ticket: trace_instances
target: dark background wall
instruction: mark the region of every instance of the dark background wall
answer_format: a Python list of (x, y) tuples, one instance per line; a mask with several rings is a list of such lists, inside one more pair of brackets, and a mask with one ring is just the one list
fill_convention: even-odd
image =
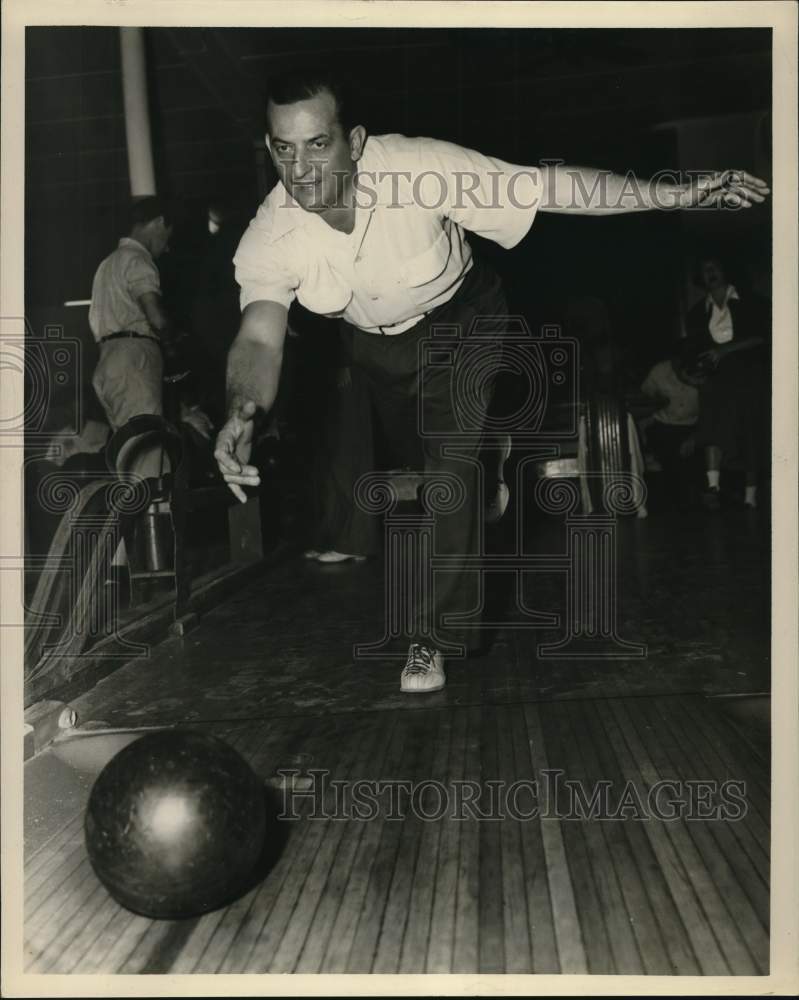
[[(186, 220), (202, 221), (208, 197), (231, 192), (251, 212), (270, 182), (262, 151), (264, 81), (272, 73), (301, 62), (337, 61), (357, 70), (363, 80), (363, 117), (371, 132), (397, 131), (449, 139), (524, 165), (549, 157), (647, 175), (659, 169), (743, 167), (770, 177), (771, 32), (764, 29), (535, 30), (337, 29), (158, 29), (146, 30), (151, 108), (159, 191), (183, 200)], [(26, 298), (35, 333), (43, 317), (64, 316), (63, 301), (89, 297), (94, 269), (122, 235), (129, 196), (117, 28), (44, 27), (26, 29)], [(768, 286), (771, 218), (768, 209), (691, 216), (660, 213), (604, 219), (541, 215), (524, 243), (510, 254), (484, 247), (506, 277), (514, 304), (533, 322), (559, 320), (570, 297), (595, 294), (607, 303), (614, 326), (633, 357), (645, 362), (678, 332), (686, 298), (685, 261), (692, 247), (707, 237), (737, 251), (762, 286)], [(71, 325), (86, 323), (82, 311), (72, 310)]]

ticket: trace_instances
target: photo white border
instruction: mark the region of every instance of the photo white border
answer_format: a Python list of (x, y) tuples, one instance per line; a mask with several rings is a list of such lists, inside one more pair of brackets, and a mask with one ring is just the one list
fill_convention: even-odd
[[(799, 869), (796, 851), (799, 817), (797, 589), (797, 442), (799, 438), (797, 322), (797, 6), (792, 2), (529, 2), (430, 2), (237, 0), (6, 0), (2, 5), (2, 170), (0, 181), (0, 312), (5, 332), (11, 317), (24, 317), (24, 30), (26, 25), (357, 27), (773, 27), (773, 226), (774, 349), (772, 499), (772, 730), (773, 770), (772, 785), (771, 974), (764, 977), (377, 975), (353, 976), (33, 976), (22, 972), (22, 637), (21, 628), (0, 628), (0, 696), (2, 707), (2, 996), (164, 996), (369, 995), (742, 995), (795, 994), (799, 989)], [(19, 512), (20, 449), (1, 446), (0, 459), (0, 559), (21, 554)], [(21, 619), (22, 573), (0, 572), (0, 621)], [(22, 377), (4, 369), (0, 373), (3, 413), (22, 412)]]

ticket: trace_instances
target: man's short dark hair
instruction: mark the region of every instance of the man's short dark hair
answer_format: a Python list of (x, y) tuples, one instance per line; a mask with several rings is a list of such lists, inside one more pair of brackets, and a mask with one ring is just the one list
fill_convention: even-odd
[(164, 218), (165, 224), (169, 225), (171, 218), (170, 211), (161, 199), (155, 196), (148, 196), (139, 199), (132, 203), (130, 211), (130, 229), (144, 225), (160, 217)]
[(338, 71), (324, 68), (301, 68), (278, 75), (270, 81), (267, 92), (267, 103), (270, 101), (277, 105), (285, 105), (312, 98), (320, 93), (329, 92), (336, 102), (337, 116), (345, 136), (359, 123), (353, 105), (353, 89), (348, 79)]

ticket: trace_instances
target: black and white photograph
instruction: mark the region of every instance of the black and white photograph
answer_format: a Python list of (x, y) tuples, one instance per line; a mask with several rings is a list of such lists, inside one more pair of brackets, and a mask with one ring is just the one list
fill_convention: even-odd
[(339, 3), (7, 2), (3, 7), (2, 271), (0, 453), (2, 463), (3, 993), (8, 996), (656, 993), (794, 994), (799, 987), (797, 813), (797, 7), (791, 3)]

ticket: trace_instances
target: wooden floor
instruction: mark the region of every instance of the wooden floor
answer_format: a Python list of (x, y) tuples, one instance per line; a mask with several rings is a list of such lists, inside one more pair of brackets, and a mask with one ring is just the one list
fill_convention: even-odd
[[(111, 900), (89, 866), (82, 840), (82, 810), (26, 862), (26, 954), (29, 973), (390, 972), (756, 974), (768, 973), (768, 770), (765, 762), (716, 709), (699, 696), (594, 700), (283, 718), (260, 724), (210, 727), (242, 751), (265, 780), (273, 779), (275, 805), (300, 817), (279, 823), (286, 836), (276, 863), (261, 884), (229, 908), (186, 922), (153, 921), (130, 914)], [(736, 821), (635, 818), (635, 792), (646, 811), (648, 790), (661, 779), (745, 782), (746, 815)], [(539, 794), (539, 817), (529, 818), (533, 799), (520, 794), (516, 818), (492, 819), (491, 791), (525, 778), (546, 782), (545, 771), (563, 770), (562, 780), (580, 781), (588, 796), (601, 778), (611, 783), (610, 800), (616, 807), (626, 787), (630, 819), (561, 819), (570, 804), (565, 794), (547, 804)], [(374, 820), (354, 818), (346, 798), (346, 783), (368, 779), (406, 781), (412, 788), (426, 778), (440, 781), (447, 794), (397, 798), (398, 819), (387, 818), (388, 804)], [(302, 766), (330, 771), (326, 793), (314, 799), (281, 791), (275, 771), (296, 766), (300, 753)], [(473, 808), (459, 808), (454, 789), (463, 781), (478, 783), (483, 793)]]
[[(72, 701), (85, 728), (190, 725), (216, 733), (239, 748), (266, 783), (274, 810), (295, 804), (297, 818), (274, 823), (275, 862), (262, 881), (234, 905), (192, 921), (156, 922), (132, 915), (111, 900), (88, 864), (83, 844), (82, 815), (91, 781), (84, 770), (71, 793), (63, 757), (51, 773), (59, 818), (27, 840), (25, 934), (27, 971), (59, 973), (317, 972), (767, 974), (769, 947), (769, 743), (731, 717), (712, 696), (769, 690), (768, 523), (730, 510), (719, 519), (687, 515), (619, 523), (618, 622), (622, 638), (647, 645), (646, 658), (610, 661), (545, 659), (538, 644), (557, 638), (557, 630), (523, 630), (508, 602), (485, 656), (449, 664), (446, 689), (419, 699), (400, 694), (397, 660), (353, 661), (352, 644), (380, 639), (383, 608), (382, 571), (379, 562), (323, 567), (292, 556), (205, 616), (193, 632), (160, 644)], [(721, 782), (742, 782), (745, 814), (735, 817), (664, 820), (651, 809), (652, 790), (663, 780), (677, 782), (671, 797), (689, 798), (689, 782), (716, 782), (709, 806), (722, 805)], [(523, 595), (526, 608), (562, 612), (565, 592), (562, 575), (529, 574)], [(279, 769), (327, 771), (326, 791), (317, 775), (318, 798), (286, 798)], [(349, 796), (357, 782), (374, 781), (378, 807), (372, 819), (354, 816)], [(564, 543), (560, 525), (543, 524), (536, 551), (558, 552)], [(613, 819), (591, 817), (588, 804), (606, 784)], [(515, 815), (505, 809), (511, 785), (538, 781), (537, 801), (520, 786)], [(584, 818), (569, 818), (569, 787), (583, 790)], [(560, 772), (560, 794), (546, 797), (555, 772)], [(388, 790), (400, 789), (392, 814)], [(497, 579), (491, 597), (502, 596), (502, 580)], [(668, 789), (656, 801), (667, 807)]]

